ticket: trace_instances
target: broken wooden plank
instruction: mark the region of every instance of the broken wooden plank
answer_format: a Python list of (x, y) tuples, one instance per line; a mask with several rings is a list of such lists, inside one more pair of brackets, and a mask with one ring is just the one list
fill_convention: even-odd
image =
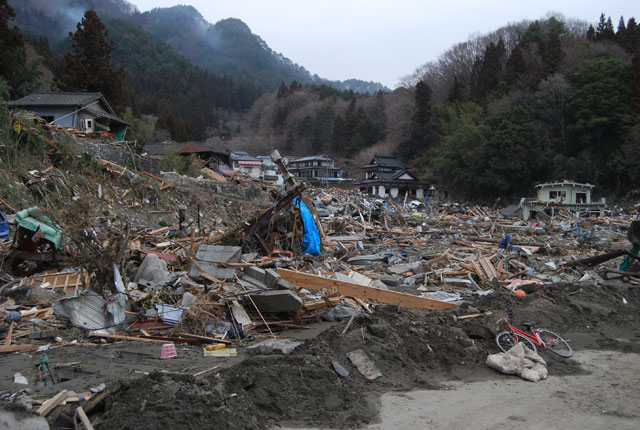
[(0, 199), (0, 203), (4, 204), (9, 210), (13, 212), (18, 212), (4, 200), (1, 197)]
[(479, 279), (484, 281), (488, 280), (486, 276), (480, 266), (476, 261), (472, 261), (470, 262), (472, 269), (473, 267), (474, 272), (479, 278)]
[(449, 250), (448, 248), (445, 252), (438, 257), (434, 259), (427, 261), (427, 264), (430, 265), (434, 265), (449, 257), (450, 248)]
[(490, 261), (490, 257), (484, 257), (486, 258), (481, 258), (478, 260), (487, 277), (487, 280), (492, 281), (492, 280), (497, 278), (497, 274), (495, 269)]
[(57, 394), (43, 403), (37, 411), (40, 416), (45, 416), (66, 399), (68, 391), (67, 390), (63, 390)]
[(365, 300), (405, 307), (411, 309), (427, 311), (438, 309), (452, 308), (456, 308), (456, 305), (426, 298), (398, 292), (360, 285), (355, 283), (308, 274), (280, 268), (277, 273), (284, 279), (300, 287), (316, 290), (322, 290), (335, 291), (343, 295)]
[(303, 308), (308, 311), (317, 309), (321, 308), (334, 306), (340, 303), (342, 299), (339, 297), (332, 297), (324, 299), (303, 302)]
[(71, 272), (59, 272), (61, 273), (38, 274), (21, 280), (20, 286), (46, 285), (46, 289), (62, 289), (66, 295), (74, 295), (78, 289), (83, 289), (83, 278), (85, 285), (89, 283), (89, 273)]
[(183, 337), (197, 339), (202, 341), (202, 343), (220, 343), (230, 345), (234, 343), (234, 342), (226, 340), (208, 337), (196, 335), (188, 333), (178, 333), (178, 335)]
[(6, 353), (22, 351), (32, 350), (37, 348), (37, 346), (32, 344), (27, 344), (23, 345), (6, 345), (0, 346), (0, 353)]
[(94, 427), (93, 427), (82, 406), (78, 406), (75, 411), (75, 417), (77, 417), (81, 422), (86, 430), (94, 430)]
[(14, 327), (15, 326), (15, 322), (13, 320), (10, 324), (4, 343), (4, 346), (8, 346), (11, 345)]
[(89, 333), (89, 337), (98, 337), (110, 339), (121, 340), (135, 341), (148, 342), (160, 342), (165, 343), (169, 342), (178, 343), (190, 343), (195, 344), (202, 343), (202, 341), (198, 339), (190, 338), (166, 337), (155, 336), (147, 337), (139, 337), (122, 335), (112, 334), (93, 333)]
[(486, 311), (488, 312), (471, 314), (456, 317), (458, 320), (462, 320), (476, 318), (482, 316), (488, 316), (493, 314), (493, 312), (491, 311)]
[(115, 384), (109, 387), (103, 391), (94, 396), (86, 402), (83, 406), (85, 413), (90, 413), (98, 406), (108, 397), (116, 393), (125, 387), (122, 382), (116, 382)]
[(562, 265), (564, 267), (573, 267), (579, 265), (591, 267), (596, 265), (621, 256), (626, 255), (626, 250), (622, 249), (595, 256), (568, 262)]
[(215, 370), (221, 366), (217, 365), (212, 367), (196, 373), (192, 375), (195, 377), (197, 377), (209, 372)]

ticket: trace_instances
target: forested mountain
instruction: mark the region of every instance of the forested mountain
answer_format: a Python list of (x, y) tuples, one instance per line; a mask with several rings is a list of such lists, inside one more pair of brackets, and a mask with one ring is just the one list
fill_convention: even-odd
[(534, 184), (544, 181), (569, 179), (596, 184), (600, 193), (625, 193), (640, 183), (640, 31), (634, 18), (620, 19), (617, 28), (604, 14), (596, 26), (558, 16), (513, 24), (454, 46), (437, 60), (426, 64), (405, 79), (405, 88), (390, 93), (366, 97), (346, 97), (320, 86), (300, 88), (281, 87), (279, 91), (262, 96), (233, 128), (242, 130), (227, 145), (279, 146), (289, 152), (310, 153), (325, 152), (341, 157), (344, 164), (354, 166), (366, 163), (372, 154), (397, 155), (414, 165), (422, 175), (440, 183), (453, 195), (465, 198), (494, 199), (499, 196), (514, 199), (531, 193)]
[(413, 77), (418, 83), (414, 99), (415, 107), (408, 138), (399, 145), (402, 154), (422, 154), (414, 161), (445, 184), (450, 191), (467, 196), (484, 197), (525, 195), (537, 181), (568, 178), (597, 185), (601, 191), (623, 192), (637, 186), (640, 175), (640, 31), (634, 18), (620, 18), (617, 29), (603, 13), (596, 27), (554, 16), (538, 21), (509, 26), (491, 34), (454, 47), (439, 59), (420, 68)]
[[(380, 84), (352, 79), (343, 82), (327, 80), (312, 74), (279, 53), (274, 52), (258, 35), (253, 34), (247, 25), (238, 19), (224, 19), (213, 25), (207, 22), (196, 9), (190, 6), (176, 6), (168, 8), (158, 8), (142, 13), (125, 0), (9, 0), (16, 13), (16, 23), (23, 33), (37, 38), (44, 37), (57, 46), (64, 48), (69, 46), (56, 43), (73, 31), (87, 9), (94, 9), (103, 21), (121, 19), (140, 26), (172, 47), (176, 52), (202, 68), (219, 75), (225, 75), (237, 82), (250, 85), (261, 92), (276, 88), (282, 82), (292, 82), (326, 84), (340, 89), (371, 93), (388, 89)], [(119, 44), (116, 35), (112, 35), (115, 45)]]
[[(236, 64), (239, 80), (205, 70), (175, 52), (165, 40), (179, 48), (180, 36), (159, 38), (131, 20), (127, 2), (103, 2), (122, 6), (119, 13), (130, 18), (105, 20), (112, 49), (105, 48), (117, 76), (121, 67), (126, 80), (121, 107), (133, 107), (133, 115), (155, 114), (157, 129), (169, 130), (176, 140), (199, 139), (231, 149), (247, 149), (253, 154), (269, 152), (274, 146), (287, 154), (329, 153), (355, 177), (358, 165), (366, 163), (373, 154), (396, 155), (414, 165), (419, 174), (441, 184), (453, 197), (492, 200), (498, 197), (514, 199), (531, 194), (533, 185), (543, 181), (569, 179), (596, 184), (596, 192), (623, 194), (640, 184), (640, 30), (634, 18), (620, 18), (616, 27), (604, 14), (592, 25), (555, 15), (534, 21), (522, 21), (457, 44), (435, 61), (429, 62), (404, 79), (405, 85), (390, 93), (361, 94), (314, 82), (284, 81), (270, 92), (252, 85), (243, 61)], [(0, 74), (14, 98), (36, 85), (34, 72), (37, 61), (27, 61), (20, 32), (7, 26), (11, 14), (3, 7), (0, 12), (5, 57)], [(199, 36), (225, 33), (216, 46), (249, 46), (249, 53), (238, 53), (238, 58), (255, 58), (255, 47), (262, 45), (239, 20), (225, 20), (212, 27), (188, 7), (176, 9), (185, 13), (180, 25)], [(61, 57), (49, 52), (46, 40), (31, 41), (60, 84), (74, 81), (64, 76), (71, 57)], [(155, 31), (162, 32), (161, 20), (154, 21)], [(188, 47), (196, 52), (205, 47), (197, 43)], [(245, 41), (239, 45), (223, 37)]]

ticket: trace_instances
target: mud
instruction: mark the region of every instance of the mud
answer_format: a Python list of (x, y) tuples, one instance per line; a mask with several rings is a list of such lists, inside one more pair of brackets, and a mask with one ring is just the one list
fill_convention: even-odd
[[(377, 307), (375, 313), (362, 315), (355, 319), (347, 333), (342, 335), (344, 323), (335, 325), (297, 349), (289, 356), (251, 356), (235, 366), (200, 380), (184, 376), (156, 372), (129, 385), (125, 391), (114, 397), (104, 413), (93, 419), (97, 429), (136, 429), (148, 427), (152, 422), (178, 429), (205, 426), (209, 428), (262, 429), (280, 425), (319, 425), (323, 427), (355, 428), (376, 421), (380, 407), (379, 397), (384, 392), (420, 389), (438, 389), (443, 381), (459, 380), (470, 381), (504, 377), (488, 369), (484, 364), (487, 354), (497, 352), (495, 341), (496, 320), (505, 315), (515, 324), (532, 320), (571, 339), (574, 348), (607, 349), (640, 353), (638, 327), (640, 300), (639, 289), (626, 285), (599, 286), (556, 283), (522, 299), (501, 291), (456, 310), (425, 313), (402, 310), (388, 306)], [(364, 350), (385, 376), (372, 382), (365, 380), (344, 354), (359, 348)], [(579, 374), (586, 372), (576, 360), (556, 358), (550, 352), (543, 352), (552, 376)], [(351, 373), (347, 378), (339, 377), (330, 365), (335, 359)], [(493, 311), (492, 316), (461, 320), (453, 317), (476, 312)]]

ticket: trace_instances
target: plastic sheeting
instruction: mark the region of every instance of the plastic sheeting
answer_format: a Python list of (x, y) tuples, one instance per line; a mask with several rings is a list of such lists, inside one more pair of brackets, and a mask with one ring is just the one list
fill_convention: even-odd
[(311, 255), (320, 255), (320, 239), (316, 224), (309, 210), (304, 203), (298, 198), (293, 199), (293, 205), (300, 210), (301, 216), (303, 222), (304, 228), (303, 245), (305, 249), (304, 253)]

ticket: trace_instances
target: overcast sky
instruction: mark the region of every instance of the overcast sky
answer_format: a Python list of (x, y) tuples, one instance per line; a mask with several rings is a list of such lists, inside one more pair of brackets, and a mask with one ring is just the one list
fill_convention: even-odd
[(178, 4), (192, 4), (210, 24), (229, 17), (241, 19), (275, 51), (280, 53), (319, 76), (334, 80), (343, 80), (351, 78), (380, 82), (391, 88), (396, 87), (400, 78), (413, 72), (419, 66), (436, 58), (454, 44), (465, 41), (473, 34), (490, 32), (508, 23), (542, 18), (549, 12), (558, 12), (566, 16), (596, 23), (602, 12), (611, 17), (616, 28), (621, 15), (627, 20), (631, 15), (640, 20), (638, 0), (554, 0), (436, 0), (317, 0), (313, 2), (294, 0), (128, 0), (143, 12), (156, 7), (169, 7)]

